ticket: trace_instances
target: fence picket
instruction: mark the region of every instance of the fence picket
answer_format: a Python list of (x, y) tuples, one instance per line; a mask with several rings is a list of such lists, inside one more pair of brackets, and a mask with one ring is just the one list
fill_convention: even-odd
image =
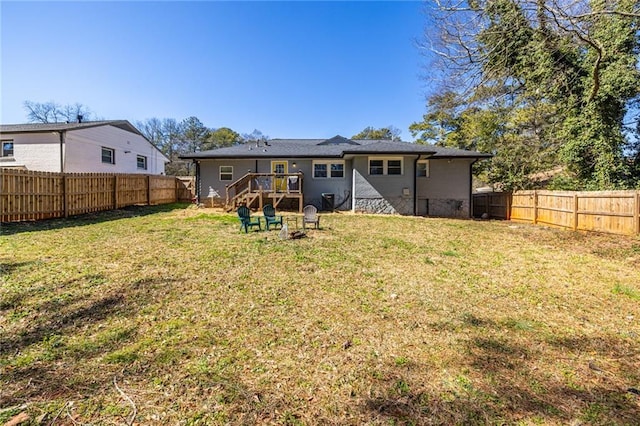
[(504, 219), (561, 227), (576, 230), (604, 232), (617, 234), (636, 235), (640, 234), (640, 191), (594, 191), (588, 192), (535, 190), (537, 191), (517, 191), (513, 193), (504, 192), (487, 194), (483, 193), (473, 195), (474, 212), (484, 211), (484, 203), (487, 198), (504, 200), (499, 203), (507, 206), (506, 214), (496, 214), (494, 210), (488, 209), (491, 218)]
[(0, 167), (0, 222), (30, 221), (51, 218), (69, 217), (75, 215), (108, 210), (134, 205), (145, 205), (164, 204), (179, 201), (191, 201), (194, 195), (187, 187), (187, 180), (166, 176), (84, 173), (71, 173), (67, 174), (6, 169)]

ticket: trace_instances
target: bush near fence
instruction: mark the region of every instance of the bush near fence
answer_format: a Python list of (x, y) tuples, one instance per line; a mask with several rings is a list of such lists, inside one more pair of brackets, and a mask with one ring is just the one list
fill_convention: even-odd
[(133, 205), (154, 205), (193, 200), (194, 195), (184, 182), (174, 177), (151, 175), (128, 174), (78, 173), (55, 173), (19, 170), (0, 168), (0, 222), (14, 222), (66, 217), (100, 211), (111, 210)]
[(502, 192), (473, 194), (473, 211), (475, 217), (480, 217), (485, 213), (491, 218), (503, 219), (562, 227), (575, 230), (593, 231), (618, 234), (635, 235), (640, 235), (640, 191), (592, 191), (586, 192), (534, 190), (536, 191), (519, 191), (512, 193)]

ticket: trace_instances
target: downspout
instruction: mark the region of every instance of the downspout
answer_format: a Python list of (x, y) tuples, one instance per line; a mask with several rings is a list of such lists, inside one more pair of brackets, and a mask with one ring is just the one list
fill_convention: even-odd
[(469, 218), (473, 218), (473, 181), (472, 183), (473, 177), (473, 166), (479, 159), (477, 158), (469, 164), (469, 174), (470, 172), (469, 179)]
[(414, 161), (413, 178), (413, 216), (417, 216), (417, 164), (421, 156), (422, 155), (418, 155)]
[(351, 209), (354, 214), (356, 210), (356, 169), (353, 164), (354, 161), (352, 159), (352, 207)]
[(60, 173), (64, 173), (65, 172), (64, 163), (64, 147), (65, 135), (65, 131), (59, 131), (60, 149)]
[(196, 170), (195, 180), (196, 180), (195, 184), (196, 188), (196, 204), (200, 204), (201, 189), (201, 185), (200, 166), (200, 162), (196, 160), (193, 160), (195, 165)]

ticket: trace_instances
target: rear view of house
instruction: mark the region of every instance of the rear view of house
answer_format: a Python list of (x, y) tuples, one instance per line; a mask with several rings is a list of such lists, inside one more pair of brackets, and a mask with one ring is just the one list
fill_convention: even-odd
[(134, 127), (126, 120), (103, 121), (68, 123), (39, 123), (0, 125), (0, 140), (1, 144), (0, 167), (18, 168), (37, 171), (72, 173), (73, 172), (132, 173), (155, 175), (164, 174), (165, 164), (170, 160)]
[(277, 139), (188, 154), (181, 157), (196, 162), (198, 192), (201, 199), (207, 196), (207, 187), (221, 195), (226, 206), (231, 210), (242, 203), (255, 208), (267, 200), (275, 205), (292, 201), (291, 207), (301, 209), (303, 204), (312, 204), (324, 210), (351, 210), (359, 212), (451, 217), (471, 217), (471, 167), (474, 162), (491, 155), (476, 152), (387, 140), (353, 140), (338, 136), (328, 139)]

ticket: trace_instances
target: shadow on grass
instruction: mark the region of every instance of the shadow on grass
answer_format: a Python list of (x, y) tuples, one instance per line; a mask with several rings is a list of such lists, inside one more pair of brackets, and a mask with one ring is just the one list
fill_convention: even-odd
[(23, 267), (27, 267), (33, 265), (37, 263), (36, 261), (16, 262), (7, 262), (0, 260), (0, 275), (5, 274), (11, 274), (16, 270)]
[[(85, 371), (83, 364), (119, 349), (136, 338), (136, 324), (122, 325), (111, 327), (106, 325), (109, 318), (125, 319), (133, 317), (148, 305), (166, 293), (166, 287), (175, 281), (170, 279), (149, 280), (144, 279), (99, 294), (99, 297), (79, 296), (60, 301), (46, 300), (31, 310), (30, 317), (34, 320), (26, 322), (24, 329), (0, 335), (0, 361), (4, 364), (0, 371), (0, 383), (7, 386), (0, 393), (0, 406), (13, 405), (32, 400), (52, 400), (94, 391), (112, 386), (111, 379), (103, 374), (111, 368), (106, 364), (103, 371)], [(100, 334), (108, 333), (108, 337), (95, 342), (95, 333), (88, 339), (81, 339), (72, 345), (67, 345), (70, 338), (86, 333), (89, 328)], [(22, 355), (21, 361), (16, 363), (11, 360)], [(30, 351), (33, 344), (37, 346)]]
[(67, 329), (77, 326), (80, 320), (84, 325), (104, 320), (105, 318), (118, 312), (122, 306), (125, 298), (121, 295), (113, 295), (104, 297), (85, 306), (73, 311), (59, 316), (55, 315), (46, 322), (31, 329), (17, 336), (4, 337), (0, 338), (0, 356), (12, 353), (17, 353), (26, 347), (34, 343), (39, 342), (48, 336), (55, 335), (64, 334)]
[(93, 213), (89, 213), (67, 218), (48, 219), (39, 221), (4, 223), (0, 224), (0, 235), (12, 235), (27, 232), (31, 232), (69, 228), (90, 225), (122, 219), (149, 215), (176, 210), (184, 209), (190, 206), (190, 203), (173, 203), (154, 206), (131, 206), (119, 209)]
[[(597, 424), (620, 425), (635, 424), (640, 417), (640, 401), (628, 388), (640, 380), (637, 355), (629, 342), (621, 338), (599, 336), (594, 338), (587, 336), (538, 338), (532, 333), (526, 348), (516, 339), (502, 332), (506, 328), (490, 320), (464, 315), (461, 320), (470, 336), (466, 344), (466, 361), (450, 379), (450, 383), (421, 383), (412, 378), (412, 371), (418, 373), (430, 367), (416, 364), (399, 371), (390, 366), (373, 382), (372, 391), (361, 407), (366, 418), (373, 423), (410, 424), (461, 424), (470, 425), (493, 424), (511, 424), (522, 422), (565, 424)], [(570, 365), (585, 353), (604, 360), (619, 359), (617, 374), (591, 370), (588, 362), (583, 365)], [(547, 360), (550, 350), (554, 356)], [(561, 363), (567, 363), (565, 370)]]

